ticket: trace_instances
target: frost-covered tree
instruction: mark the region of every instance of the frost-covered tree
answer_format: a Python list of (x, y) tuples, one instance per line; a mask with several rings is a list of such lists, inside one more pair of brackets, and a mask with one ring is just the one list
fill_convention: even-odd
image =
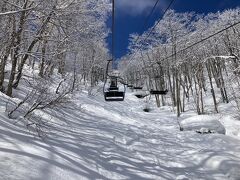
[[(105, 38), (108, 33), (105, 22), (111, 6), (109, 6), (110, 1), (104, 0), (97, 1), (93, 0), (86, 1), (78, 0), (67, 1), (65, 0), (50, 1), (42, 0), (23, 0), (15, 1), (5, 1), (1, 2), (1, 13), (0, 20), (2, 25), (1, 37), (3, 37), (3, 42), (7, 42), (1, 44), (0, 85), (1, 91), (5, 91), (6, 95), (12, 96), (12, 89), (17, 87), (23, 75), (23, 68), (27, 63), (34, 68), (36, 63), (39, 65), (39, 74), (41, 77), (48, 76), (52, 73), (54, 68), (57, 68), (59, 73), (63, 75), (66, 73), (66, 69), (71, 63), (73, 66), (73, 59), (67, 59), (72, 52), (77, 52), (85, 51), (87, 55), (85, 58), (86, 62), (93, 63), (92, 56), (104, 58), (97, 60), (101, 61), (106, 57), (108, 53), (106, 49)], [(9, 72), (8, 83), (7, 85), (3, 84), (6, 77), (4, 72), (6, 65), (9, 61), (11, 64), (11, 71)], [(68, 72), (70, 72), (75, 68), (68, 68)], [(100, 51), (98, 47), (102, 47)], [(81, 58), (81, 56), (76, 56)], [(95, 54), (97, 53), (102, 55)]]
[[(199, 114), (205, 113), (205, 105), (203, 96), (208, 92), (212, 95), (214, 111), (219, 112), (218, 105), (220, 101), (228, 103), (230, 98), (229, 95), (232, 94), (239, 107), (239, 97), (237, 97), (239, 86), (239, 31), (240, 25), (237, 24), (230, 28), (229, 26), (239, 21), (239, 13), (240, 9), (236, 8), (222, 12), (210, 13), (206, 15), (191, 13), (177, 13), (173, 10), (169, 10), (158, 24), (154, 27), (154, 32), (151, 28), (140, 36), (135, 34), (131, 35), (132, 42), (129, 47), (131, 53), (127, 56), (123, 58), (122, 68), (126, 77), (138, 71), (147, 76), (146, 80), (149, 88), (163, 89), (166, 84), (170, 92), (173, 107), (176, 107), (177, 115), (180, 116), (180, 112), (185, 111), (185, 103), (192, 101), (196, 109)], [(160, 98), (156, 98), (157, 105), (160, 106)], [(225, 28), (228, 28), (220, 33), (214, 34)], [(164, 106), (165, 102), (163, 96), (161, 101)], [(220, 97), (217, 97), (216, 91), (220, 92)], [(216, 35), (206, 38), (213, 34)], [(234, 79), (232, 82), (230, 79)]]

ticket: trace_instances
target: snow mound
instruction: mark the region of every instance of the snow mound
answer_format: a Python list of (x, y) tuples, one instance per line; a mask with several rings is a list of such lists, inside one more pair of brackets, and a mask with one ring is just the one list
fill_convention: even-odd
[(183, 130), (192, 130), (203, 134), (208, 133), (214, 133), (225, 134), (226, 132), (225, 127), (221, 124), (216, 116), (204, 115), (197, 115), (199, 116), (195, 116), (181, 120), (180, 123)]
[(226, 135), (236, 138), (240, 139), (240, 121), (235, 117), (233, 117), (234, 113), (233, 115), (224, 115), (221, 119), (220, 117), (220, 122), (223, 124), (226, 129)]
[(150, 94), (146, 91), (138, 91), (132, 94), (138, 98), (143, 98), (149, 95)]

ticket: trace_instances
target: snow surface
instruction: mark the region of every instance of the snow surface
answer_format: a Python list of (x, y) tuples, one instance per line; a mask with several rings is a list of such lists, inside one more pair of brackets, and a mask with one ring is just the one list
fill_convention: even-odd
[(211, 115), (197, 115), (199, 116), (194, 116), (189, 118), (183, 119), (180, 123), (184, 131), (185, 130), (191, 130), (198, 131), (202, 133), (208, 133), (206, 132), (216, 133), (225, 134), (226, 132), (225, 128), (224, 127), (219, 120), (217, 116)]
[[(43, 140), (31, 135), (24, 126), (21, 118), (17, 119), (8, 119), (5, 112), (5, 105), (11, 101), (17, 101), (17, 99), (10, 99), (6, 96), (0, 93), (0, 178), (6, 180), (51, 180), (114, 179), (132, 179), (136, 180), (147, 179), (161, 180), (162, 179), (176, 179), (181, 180), (185, 179), (208, 180), (224, 180), (228, 179), (235, 180), (239, 179), (240, 175), (240, 139), (229, 136), (237, 135), (228, 130), (234, 129), (231, 122), (226, 123), (227, 135), (219, 134), (209, 134), (205, 135), (199, 134), (194, 131), (180, 131), (176, 115), (172, 112), (170, 107), (163, 107), (147, 113), (141, 111), (145, 100), (136, 98), (132, 93), (127, 93), (125, 102), (105, 102), (103, 97), (100, 93), (89, 97), (87, 91), (83, 91), (76, 94), (70, 104), (65, 108), (43, 112), (44, 118), (51, 119), (52, 130), (49, 133), (48, 137)], [(186, 114), (182, 116), (181, 123), (186, 122), (192, 118), (193, 114)], [(224, 126), (226, 120), (220, 120)]]

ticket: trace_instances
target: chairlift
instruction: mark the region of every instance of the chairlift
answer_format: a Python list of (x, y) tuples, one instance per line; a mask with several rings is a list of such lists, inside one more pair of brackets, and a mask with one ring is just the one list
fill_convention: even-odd
[(119, 91), (119, 87), (117, 85), (117, 77), (110, 77), (110, 86), (107, 90), (107, 91), (104, 92), (104, 95), (105, 101), (123, 101), (125, 96), (125, 91)]
[(150, 92), (150, 94), (155, 95), (166, 95), (168, 91), (167, 89), (165, 90), (155, 90), (151, 89)]
[(128, 83), (127, 87), (132, 88), (133, 88), (133, 85), (129, 85)]
[(159, 79), (163, 76), (157, 75), (153, 77), (155, 78), (153, 79)]
[[(125, 86), (123, 83), (124, 89), (124, 91), (120, 91), (118, 86), (118, 82), (121, 82), (117, 80), (121, 77), (113, 76), (109, 76), (108, 74), (108, 70), (109, 64), (111, 60), (110, 59), (107, 65), (106, 73), (106, 77), (103, 89), (104, 93), (104, 97), (105, 101), (123, 101), (125, 97)], [(109, 88), (106, 88), (107, 81), (108, 79), (110, 80), (110, 84)]]
[(133, 89), (138, 90), (142, 90), (144, 88), (139, 86), (134, 86)]
[(135, 94), (136, 97), (140, 99), (142, 99), (150, 94)]
[[(105, 101), (123, 101), (125, 96), (125, 92), (126, 90), (124, 80), (119, 77), (119, 73), (117, 73), (109, 75), (109, 66), (110, 62), (113, 62), (114, 58), (114, 21), (114, 0), (112, 2), (112, 59), (108, 60), (106, 71), (105, 81), (104, 84), (103, 89), (104, 97)], [(119, 90), (119, 86), (118, 85), (119, 83), (123, 84), (124, 88), (124, 90), (122, 91)], [(107, 85), (108, 80), (110, 80), (110, 87), (108, 88), (106, 88), (106, 83)], [(112, 68), (113, 70), (113, 67)]]
[(124, 101), (125, 93), (121, 91), (107, 91), (109, 92), (105, 92), (104, 95), (105, 101)]

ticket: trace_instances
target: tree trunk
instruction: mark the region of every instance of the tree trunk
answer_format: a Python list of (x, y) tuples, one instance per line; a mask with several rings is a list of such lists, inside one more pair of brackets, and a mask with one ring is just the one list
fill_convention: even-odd
[(215, 93), (212, 81), (212, 77), (211, 70), (210, 62), (209, 62), (205, 64), (207, 65), (206, 66), (207, 70), (210, 83), (211, 88), (211, 92), (213, 99), (215, 111), (218, 113), (217, 103), (216, 100)]
[(27, 52), (23, 57), (19, 66), (18, 67), (18, 71), (16, 79), (13, 85), (14, 88), (18, 88), (17, 87), (22, 76), (22, 71), (27, 59), (28, 59), (29, 55), (37, 42), (39, 42), (39, 40), (41, 40), (43, 32), (44, 33), (51, 18), (54, 13), (56, 7), (54, 6), (52, 11), (49, 14), (43, 23), (41, 27), (37, 33), (35, 39), (32, 41), (27, 50)]
[(42, 56), (40, 65), (39, 70), (39, 76), (42, 77), (43, 77), (44, 73), (45, 62), (46, 58), (46, 54), (47, 40), (45, 40), (47, 39), (43, 40), (42, 51), (41, 49), (42, 53)]
[[(13, 39), (15, 40), (13, 53), (12, 60), (12, 66), (10, 75), (7, 90), (5, 95), (12, 96), (12, 94), (13, 82), (15, 77), (16, 69), (18, 58), (20, 47), (20, 46), (22, 39), (22, 33), (24, 29), (24, 25), (26, 21), (26, 17), (27, 17), (26, 11), (22, 11), (21, 14), (18, 29), (14, 34), (14, 35)], [(23, 6), (23, 9), (26, 9), (28, 4), (28, 0), (26, 0)], [(16, 29), (16, 21), (15, 17), (13, 21), (13, 26), (15, 26), (13, 29)]]

